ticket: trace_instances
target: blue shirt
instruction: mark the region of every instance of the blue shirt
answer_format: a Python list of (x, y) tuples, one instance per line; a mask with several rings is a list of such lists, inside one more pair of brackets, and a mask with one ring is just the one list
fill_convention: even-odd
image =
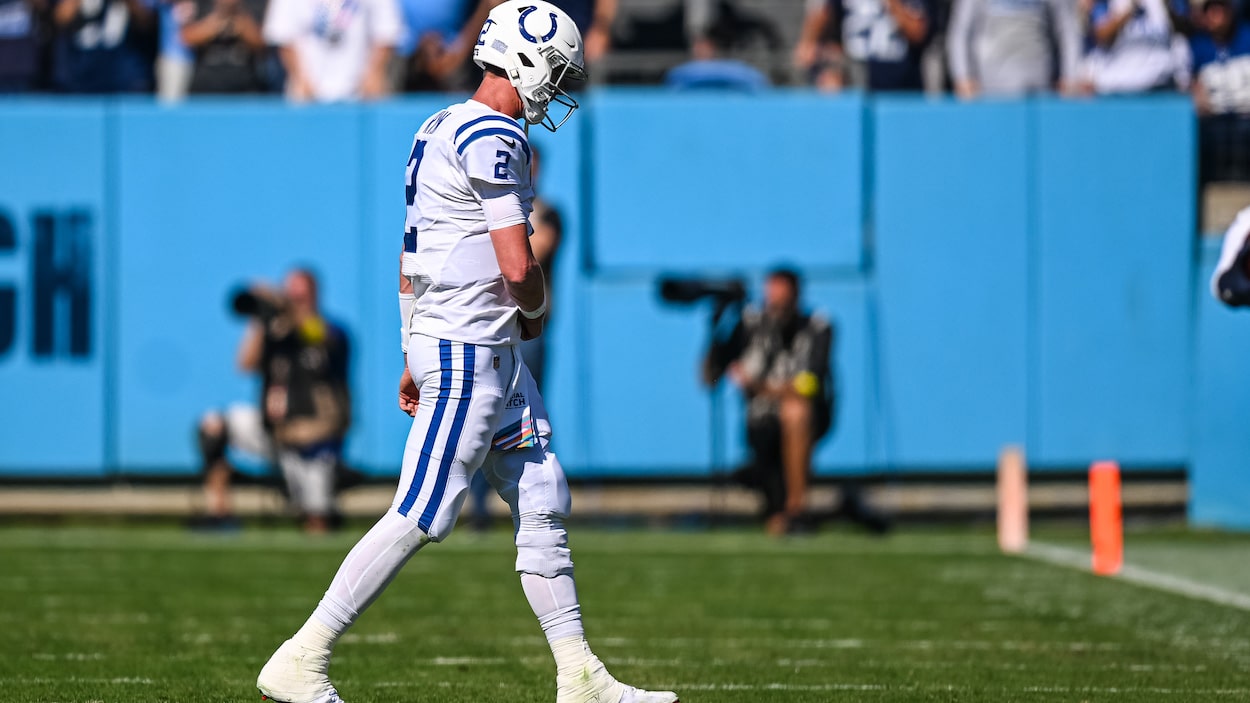
[(1235, 30), (1230, 42), (1224, 45), (1219, 45), (1210, 33), (1199, 33), (1190, 40), (1195, 72), (1199, 73), (1208, 65), (1217, 62), (1225, 62), (1234, 57), (1250, 55), (1250, 23), (1242, 23)]
[(703, 89), (723, 89), (753, 92), (766, 88), (769, 84), (768, 80), (759, 70), (741, 61), (725, 59), (713, 59), (691, 61), (671, 69), (665, 76), (665, 85), (680, 90)]
[(1219, 44), (1212, 35), (1205, 33), (1196, 35), (1190, 42), (1196, 76), (1206, 90), (1213, 112), (1225, 114), (1232, 113), (1250, 114), (1250, 24), (1242, 23), (1236, 28), (1232, 37), (1226, 44)]
[(401, 10), (406, 30), (405, 36), (397, 48), (397, 53), (401, 55), (410, 55), (423, 35), (432, 32), (442, 37), (445, 42), (449, 43), (455, 40), (466, 20), (466, 16), (470, 9), (464, 0), (401, 0)]
[[(190, 62), (193, 58), (192, 53), (182, 40), (180, 34), (182, 26), (179, 22), (174, 11), (174, 6), (180, 2), (191, 2), (191, 0), (162, 0), (159, 5), (160, 54), (165, 58), (178, 59)], [(194, 15), (194, 9), (189, 13)]]

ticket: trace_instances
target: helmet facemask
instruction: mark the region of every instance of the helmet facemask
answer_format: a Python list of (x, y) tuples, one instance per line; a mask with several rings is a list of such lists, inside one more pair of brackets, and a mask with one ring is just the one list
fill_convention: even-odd
[[(517, 89), (522, 102), (526, 122), (530, 124), (540, 124), (550, 131), (554, 132), (567, 121), (579, 106), (578, 102), (564, 87), (587, 80), (585, 69), (575, 65), (564, 55), (553, 46), (538, 48), (538, 54), (549, 64), (548, 80), (539, 85), (529, 89)], [(564, 107), (566, 111), (557, 122), (548, 112), (551, 102)]]

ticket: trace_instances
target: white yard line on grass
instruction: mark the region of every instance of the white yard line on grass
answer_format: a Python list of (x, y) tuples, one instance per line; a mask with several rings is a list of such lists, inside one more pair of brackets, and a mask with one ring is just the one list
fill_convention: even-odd
[[(725, 684), (677, 684), (672, 687), (678, 691), (791, 691), (800, 692), (839, 691), (885, 691), (950, 692), (975, 690), (967, 686), (943, 685), (898, 685), (839, 683), (819, 684), (792, 684), (782, 683), (742, 684), (729, 683)], [(1225, 696), (1244, 696), (1250, 693), (1250, 688), (1202, 689), (1155, 687), (1029, 686), (1018, 689), (1003, 689), (1006, 694), (1011, 692), (1065, 694), (1108, 694), (1129, 695), (1152, 694)]]
[(115, 677), (111, 678), (95, 677), (80, 677), (70, 676), (68, 677), (22, 677), (0, 678), (0, 683), (7, 683), (29, 685), (46, 685), (72, 683), (95, 685), (107, 684), (116, 685), (152, 685), (157, 682), (151, 678), (141, 677)]
[[(1170, 593), (1250, 612), (1250, 595), (1172, 575), (1126, 564), (1115, 578), (1131, 583)], [(1091, 568), (1089, 553), (1053, 544), (1032, 542), (1023, 556), (1043, 562), (1088, 572)]]
[[(607, 651), (618, 647), (704, 651), (712, 641), (718, 646), (727, 649), (756, 651), (761, 648), (770, 648), (794, 650), (827, 650), (879, 649), (1003, 651), (1119, 651), (1124, 645), (1118, 642), (1078, 641), (986, 640), (890, 639), (869, 640), (861, 639), (813, 639), (716, 637), (712, 638), (673, 637), (669, 638), (640, 638), (606, 637), (598, 640), (597, 645)], [(534, 647), (529, 638), (516, 638), (510, 643), (516, 647)]]

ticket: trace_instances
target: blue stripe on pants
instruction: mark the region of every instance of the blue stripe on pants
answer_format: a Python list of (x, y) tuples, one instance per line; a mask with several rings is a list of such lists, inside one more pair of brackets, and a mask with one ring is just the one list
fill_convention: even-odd
[(451, 343), (445, 340), (439, 340), (441, 377), (436, 405), (427, 430), (426, 436), (412, 481), (405, 497), (398, 509), (399, 514), (407, 517), (414, 504), (424, 481), (433, 447), (440, 429), (452, 387), (452, 370)]
[(431, 497), (418, 521), (418, 526), (428, 534), (433, 520), (444, 496), (450, 469), (457, 453), (459, 440), (465, 423), (471, 401), (475, 364), (475, 346), (467, 343), (462, 345), (464, 366), (461, 396), (456, 410)]

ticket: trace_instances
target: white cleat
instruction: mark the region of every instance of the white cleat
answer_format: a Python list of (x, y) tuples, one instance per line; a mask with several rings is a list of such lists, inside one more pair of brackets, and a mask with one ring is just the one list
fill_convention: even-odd
[(262, 700), (270, 700), (276, 703), (344, 703), (328, 679), (329, 651), (317, 651), (304, 648), (288, 639), (276, 650), (259, 674), (256, 685), (262, 695)]
[(622, 684), (609, 674), (602, 662), (594, 655), (590, 655), (581, 671), (575, 675), (557, 675), (557, 696), (556, 703), (680, 703), (677, 694), (670, 692), (655, 692), (643, 690)]

